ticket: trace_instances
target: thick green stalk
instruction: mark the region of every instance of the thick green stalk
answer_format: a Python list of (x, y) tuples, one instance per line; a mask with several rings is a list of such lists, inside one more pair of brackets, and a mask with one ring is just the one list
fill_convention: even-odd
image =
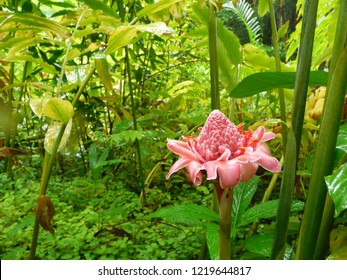
[[(43, 168), (40, 186), (39, 196), (46, 194), (47, 189), (51, 172), (55, 159), (60, 143), (65, 131), (67, 124), (63, 124), (60, 129), (59, 133), (54, 143), (51, 154), (46, 151), (43, 164)], [(39, 221), (36, 217), (35, 221), (33, 234), (31, 247), (30, 254), (30, 259), (35, 259), (37, 245), (37, 241), (39, 232)], [(76, 104), (84, 89), (95, 70), (94, 66), (89, 73), (76, 94), (72, 103), (73, 107)]]
[(212, 110), (216, 109), (220, 109), (220, 103), (219, 84), (219, 80), (218, 57), (218, 44), (217, 23), (216, 10), (213, 4), (209, 3), (209, 42), (210, 64), (210, 74), (211, 96), (211, 106)]
[[(317, 243), (327, 191), (324, 176), (331, 174), (333, 167), (336, 146), (336, 142), (339, 129), (341, 116), (344, 103), (347, 82), (347, 34), (343, 38), (345, 38), (344, 47), (340, 53), (333, 52), (333, 56), (337, 56), (335, 68), (329, 74), (331, 77), (329, 85), (327, 89), (327, 93), (317, 146), (313, 166), (307, 201), (300, 231), (299, 244), (297, 251), (297, 259), (312, 259), (316, 249)], [(346, 12), (346, 5), (341, 4), (341, 8), (344, 7)], [(347, 27), (343, 32), (347, 33)]]
[(324, 259), (326, 253), (329, 245), (329, 235), (334, 219), (334, 213), (335, 209), (333, 201), (330, 195), (328, 194), (327, 194), (321, 223), (319, 233), (317, 240), (317, 244), (315, 250), (313, 259)]
[(219, 234), (220, 238), (220, 249), (219, 253), (220, 257), (220, 260), (229, 260), (231, 257), (231, 240), (230, 236), (231, 230), (231, 216), (233, 196), (233, 188), (225, 189), (221, 197), (219, 205), (220, 223), (219, 230), (220, 230)]
[[(272, 35), (272, 42), (274, 50), (275, 55), (276, 69), (277, 72), (281, 72), (281, 62), (278, 41), (278, 36), (276, 24), (275, 13), (272, 0), (268, 0), (269, 10), (270, 19)], [(285, 148), (287, 144), (287, 133), (286, 112), (286, 108), (283, 88), (279, 88), (278, 90), (280, 103), (281, 123), (281, 127), (282, 141), (284, 149), (283, 150), (285, 154)]]
[(292, 113), (292, 123), (288, 135), (288, 141), (285, 156), (284, 170), (279, 200), (280, 198), (276, 219), (276, 226), (274, 242), (271, 257), (273, 259), (282, 259), (284, 255), (284, 250), (286, 242), (287, 232), (294, 185), (298, 158), (300, 147), (302, 131), (305, 109), (307, 93), (308, 82), (310, 70), (312, 55), (315, 28), (318, 4), (318, 0), (306, 0), (305, 5), (302, 26), (301, 40), (300, 43), (294, 93), (294, 97)]

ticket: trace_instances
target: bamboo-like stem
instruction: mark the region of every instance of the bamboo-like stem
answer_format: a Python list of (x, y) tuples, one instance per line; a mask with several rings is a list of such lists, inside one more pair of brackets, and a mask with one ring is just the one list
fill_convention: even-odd
[[(128, 79), (129, 94), (130, 94), (132, 114), (134, 130), (137, 130), (136, 109), (133, 90), (132, 85), (132, 77), (131, 72), (130, 59), (128, 49), (128, 47), (125, 47), (125, 53), (126, 67)], [(135, 142), (138, 164), (139, 177), (140, 189), (145, 199), (144, 186), (144, 178), (141, 153), (141, 148), (140, 143), (138, 139), (136, 139)]]
[(317, 240), (317, 244), (315, 250), (313, 259), (325, 259), (325, 254), (329, 245), (329, 235), (331, 228), (333, 224), (334, 213), (335, 209), (333, 201), (330, 195), (328, 194), (327, 194), (325, 203), (324, 208), (321, 225), (320, 224), (319, 234)]
[(216, 9), (210, 1), (209, 6), (209, 42), (210, 64), (210, 74), (211, 96), (211, 108), (212, 110), (216, 109), (220, 109), (220, 103), (219, 84), (219, 80), (218, 57), (218, 41), (217, 24)]
[[(272, 0), (268, 0), (269, 10), (270, 19), (272, 35), (272, 43), (274, 50), (276, 66), (276, 70), (277, 72), (281, 72), (281, 64), (279, 48), (278, 41), (278, 34), (276, 24), (275, 13)], [(281, 125), (282, 129), (281, 130), (283, 147), (283, 151), (285, 154), (285, 148), (287, 144), (287, 133), (286, 112), (286, 107), (283, 88), (279, 88), (278, 91), (279, 95), (280, 105), (281, 121), (282, 119)]]
[[(345, 46), (342, 52), (338, 57), (335, 67), (331, 74), (332, 76), (330, 85), (327, 89), (327, 94), (318, 140), (312, 171), (312, 173), (306, 205), (300, 232), (299, 245), (297, 251), (297, 259), (312, 259), (316, 249), (319, 232), (327, 191), (324, 177), (332, 173), (336, 143), (345, 96), (347, 82), (347, 49), (345, 41)], [(347, 7), (341, 4), (340, 8)], [(343, 31), (347, 33), (347, 28)]]
[(306, 102), (308, 82), (310, 70), (312, 55), (314, 37), (317, 13), (318, 5), (318, 0), (306, 0), (305, 5), (302, 26), (302, 31), (300, 43), (294, 93), (294, 99), (292, 113), (292, 125), (288, 135), (288, 141), (286, 149), (283, 176), (279, 200), (279, 204), (276, 219), (275, 236), (271, 256), (272, 259), (283, 259), (286, 241), (288, 225), (289, 221), (293, 190), (295, 183), (298, 156), (300, 149), (302, 131)]
[(231, 230), (231, 216), (233, 196), (233, 188), (229, 188), (229, 189), (224, 190), (222, 195), (220, 199), (219, 207), (220, 221), (220, 230), (219, 234), (220, 238), (220, 249), (219, 253), (220, 257), (220, 260), (229, 260), (231, 257), (231, 240), (230, 236)]

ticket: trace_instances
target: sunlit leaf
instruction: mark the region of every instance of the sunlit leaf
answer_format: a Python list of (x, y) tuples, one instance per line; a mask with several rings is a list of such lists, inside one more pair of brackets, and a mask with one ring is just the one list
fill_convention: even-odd
[(7, 18), (1, 22), (0, 28), (3, 29), (3, 25), (7, 23), (12, 22), (20, 23), (24, 25), (29, 29), (33, 29), (39, 31), (43, 31), (49, 33), (53, 33), (63, 38), (65, 38), (69, 35), (69, 31), (62, 25), (55, 21), (39, 16), (29, 13), (16, 13), (16, 14), (8, 12), (1, 11), (0, 16), (7, 16)]
[(287, 32), (289, 27), (289, 21), (288, 21), (282, 25), (278, 30), (278, 38), (282, 38)]
[(79, 0), (84, 3), (94, 10), (102, 10), (105, 14), (117, 18), (115, 17), (119, 17), (118, 16), (117, 12), (108, 6), (103, 2), (98, 0)]
[(343, 211), (347, 208), (347, 163), (345, 163), (335, 170), (332, 175), (326, 176), (325, 179), (329, 193), (334, 203), (335, 209), (335, 217), (337, 216)]
[[(49, 126), (45, 135), (44, 146), (46, 151), (52, 154), (55, 143), (57, 140), (60, 131), (62, 127), (62, 123), (56, 123)], [(71, 118), (66, 127), (62, 138), (59, 145), (58, 151), (62, 151), (66, 145), (66, 144), (71, 133), (72, 125), (72, 120)]]
[(258, 3), (258, 13), (260, 17), (263, 17), (269, 10), (269, 1), (267, 0), (259, 0)]
[(138, 33), (138, 29), (134, 26), (120, 26), (113, 32), (109, 40), (107, 49), (105, 50), (105, 54), (110, 54), (123, 47), (127, 45), (136, 37)]
[[(256, 73), (246, 77), (230, 92), (229, 97), (240, 98), (248, 97), (261, 92), (266, 91), (272, 90), (278, 88), (286, 88), (293, 89), (295, 84), (295, 78), (296, 72), (263, 72), (259, 73)], [(309, 86), (326, 86), (328, 78), (328, 73), (323, 71), (310, 71)]]
[(164, 9), (165, 9), (178, 2), (183, 1), (181, 0), (161, 0), (153, 4), (149, 4), (145, 6), (142, 10), (137, 13), (137, 17), (140, 18), (144, 16), (159, 12)]
[(72, 105), (69, 101), (56, 97), (52, 97), (54, 98), (50, 98), (43, 108), (42, 114), (54, 120), (60, 121), (66, 124), (72, 117), (74, 114), (74, 110)]
[(110, 76), (108, 62), (107, 64), (106, 56), (103, 54), (99, 54), (94, 57), (96, 69), (100, 79), (105, 86), (107, 90), (108, 91), (112, 91), (113, 87), (112, 85), (112, 81)]
[(33, 112), (40, 118), (41, 118), (43, 114), (43, 110), (45, 106), (49, 100), (49, 98), (32, 98), (30, 101), (30, 106)]

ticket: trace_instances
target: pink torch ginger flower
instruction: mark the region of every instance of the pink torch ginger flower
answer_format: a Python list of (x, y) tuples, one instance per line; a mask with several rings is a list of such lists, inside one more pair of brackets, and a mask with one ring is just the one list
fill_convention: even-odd
[(242, 125), (236, 126), (222, 113), (218, 110), (214, 110), (210, 114), (205, 124), (200, 130), (200, 134), (197, 138), (183, 137), (183, 141), (168, 139), (167, 147), (180, 157), (173, 165), (166, 176), (167, 180), (174, 172), (186, 167), (192, 181), (196, 185), (202, 184), (202, 171), (206, 171), (207, 176), (207, 180), (213, 180), (219, 178), (220, 186), (224, 189), (236, 186), (240, 182), (244, 182), (250, 180), (255, 174), (259, 165), (271, 172), (279, 172), (281, 169), (280, 163), (276, 158), (272, 157), (268, 148), (263, 142), (265, 142), (275, 138), (275, 134), (271, 132), (265, 132), (265, 128), (261, 126), (255, 131), (250, 130), (242, 132)]

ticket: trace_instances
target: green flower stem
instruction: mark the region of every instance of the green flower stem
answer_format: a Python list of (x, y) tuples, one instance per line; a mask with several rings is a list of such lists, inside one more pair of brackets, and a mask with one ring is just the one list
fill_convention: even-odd
[(298, 156), (300, 149), (302, 130), (306, 103), (307, 91), (311, 62), (318, 5), (318, 0), (306, 0), (305, 5), (302, 26), (302, 30), (298, 58), (298, 65), (296, 75), (292, 113), (292, 123), (291, 128), (288, 133), (288, 140), (286, 149), (284, 166), (283, 171), (283, 176), (279, 200), (279, 204), (276, 219), (276, 224), (274, 241), (271, 256), (272, 259), (283, 259), (291, 206), (293, 190), (295, 183)]
[(220, 199), (219, 207), (220, 223), (220, 230), (219, 234), (220, 238), (220, 260), (229, 260), (231, 257), (231, 241), (230, 237), (231, 229), (231, 216), (233, 196), (233, 188), (229, 188), (229, 189), (224, 190), (222, 195)]
[(218, 43), (217, 24), (216, 9), (210, 1), (209, 4), (209, 42), (210, 64), (210, 73), (211, 95), (211, 108), (212, 110), (216, 109), (220, 109), (220, 103), (219, 84), (219, 80), (218, 57)]
[[(52, 150), (52, 155), (46, 151), (44, 158), (42, 175), (41, 179), (40, 188), (40, 196), (46, 194), (47, 189), (51, 172), (55, 159), (58, 149), (66, 128), (67, 124), (62, 124), (58, 135), (54, 143)], [(36, 254), (37, 242), (39, 231), (39, 220), (35, 217), (35, 221), (31, 246), (30, 254), (29, 259), (35, 259)], [(75, 106), (81, 95), (89, 80), (92, 76), (95, 71), (95, 67), (93, 67), (89, 73), (76, 94), (72, 103), (73, 106)]]

